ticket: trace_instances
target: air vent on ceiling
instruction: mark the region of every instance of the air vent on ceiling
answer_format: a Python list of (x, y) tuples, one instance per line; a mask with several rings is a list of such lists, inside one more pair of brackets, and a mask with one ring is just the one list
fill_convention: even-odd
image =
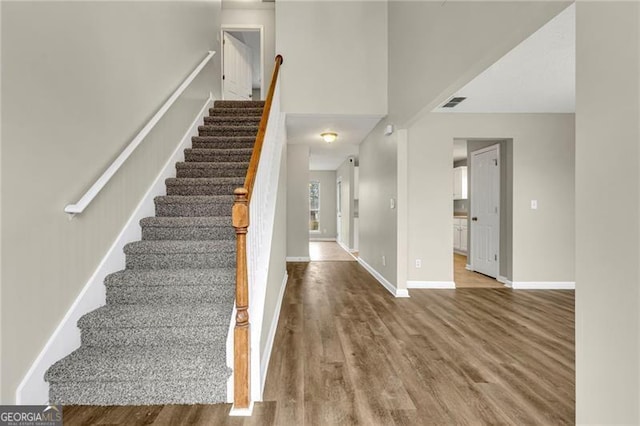
[(460, 103), (466, 99), (466, 97), (455, 97), (451, 99), (448, 102), (441, 107), (445, 108), (452, 108), (456, 106)]

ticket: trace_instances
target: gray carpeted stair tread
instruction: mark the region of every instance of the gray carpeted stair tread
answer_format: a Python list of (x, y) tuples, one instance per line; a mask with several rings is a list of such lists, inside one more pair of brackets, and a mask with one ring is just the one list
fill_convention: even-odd
[(192, 148), (188, 148), (183, 151), (186, 153), (201, 154), (218, 155), (222, 156), (229, 155), (246, 155), (250, 156), (253, 152), (253, 148)]
[(198, 286), (202, 285), (215, 286), (230, 286), (235, 289), (235, 268), (218, 268), (216, 269), (179, 269), (158, 271), (156, 270), (124, 270), (108, 275), (105, 280), (105, 284), (111, 286)]
[(235, 189), (244, 185), (244, 177), (215, 177), (213, 178), (168, 178), (165, 182), (167, 189), (167, 195), (214, 195), (233, 194)]
[(255, 141), (253, 137), (251, 141), (238, 141), (240, 142), (232, 141), (209, 142), (207, 141), (192, 141), (192, 149), (216, 149), (239, 148), (253, 148)]
[(200, 185), (207, 184), (211, 185), (222, 184), (231, 184), (244, 185), (244, 178), (236, 177), (223, 177), (221, 178), (167, 178), (166, 181), (167, 184), (178, 185)]
[(124, 250), (125, 254), (179, 254), (194, 254), (226, 252), (235, 252), (236, 249), (235, 242), (223, 241), (138, 241), (126, 244)]
[(184, 149), (185, 158), (185, 162), (225, 162), (223, 163), (237, 162), (246, 163), (250, 161), (253, 149), (251, 148), (213, 149), (202, 148), (198, 149)]
[(202, 241), (172, 239), (168, 240), (143, 240), (127, 244), (124, 248), (126, 256), (126, 269), (160, 270), (165, 269), (183, 269), (187, 268), (208, 269), (220, 267), (234, 267), (236, 263), (236, 255), (235, 242), (231, 232), (225, 240), (200, 240)]
[(249, 162), (177, 162), (176, 165), (176, 169), (241, 169), (243, 170), (249, 167)]
[(238, 142), (237, 143), (255, 143), (255, 136), (192, 136), (192, 143), (200, 142), (207, 143), (221, 143), (221, 144)]
[(143, 240), (235, 240), (235, 231), (232, 225), (231, 216), (214, 216), (210, 217), (150, 217), (139, 221), (142, 228), (142, 236)]
[(82, 316), (78, 321), (78, 325), (81, 329), (93, 327), (102, 328), (158, 328), (162, 327), (171, 328), (205, 326), (203, 327), (228, 327), (232, 312), (232, 306), (227, 306), (228, 309), (218, 309), (208, 304), (196, 304), (187, 306), (181, 305), (154, 306), (124, 305), (103, 306)]
[(203, 125), (198, 127), (199, 135), (204, 136), (210, 135), (211, 136), (249, 136), (256, 135), (258, 131), (258, 126), (229, 126), (207, 125)]
[(261, 116), (263, 112), (263, 108), (251, 108), (247, 107), (243, 108), (223, 108), (210, 108), (209, 111), (210, 116), (242, 116), (240, 115), (249, 116)]
[(253, 101), (231, 100), (215, 100), (214, 103), (214, 109), (217, 108), (264, 108), (265, 101)]
[(102, 406), (125, 405), (156, 405), (179, 404), (211, 404), (227, 402), (226, 395), (227, 390), (226, 381), (200, 380), (192, 379), (188, 380), (176, 380), (168, 382), (147, 381), (117, 382), (75, 382), (53, 383), (50, 387), (50, 402), (65, 405), (95, 405)]
[(203, 195), (181, 196), (176, 195), (172, 196), (167, 195), (165, 196), (159, 196), (154, 198), (154, 202), (157, 204), (206, 204), (210, 203), (233, 204), (234, 199), (232, 195)]
[(81, 347), (67, 357), (53, 365), (46, 373), (46, 380), (54, 383), (68, 381), (79, 382), (96, 381), (101, 382), (124, 381), (156, 381), (160, 382), (191, 379), (226, 380), (232, 372), (226, 366), (226, 352), (223, 346), (203, 345), (201, 346), (164, 347)]
[(205, 125), (221, 125), (254, 126), (258, 126), (261, 120), (261, 115), (252, 116), (242, 115), (229, 115), (225, 116), (204, 117), (204, 121)]
[(176, 178), (196, 178), (219, 177), (245, 177), (249, 166), (249, 162), (218, 162), (196, 161), (189, 162), (182, 162), (176, 163)]
[(188, 227), (199, 227), (203, 228), (210, 227), (231, 227), (231, 216), (205, 217), (152, 217), (143, 218), (140, 222), (141, 227), (173, 227), (177, 228)]
[(112, 305), (188, 305), (196, 302), (209, 304), (213, 306), (217, 304), (228, 304), (232, 306), (235, 299), (235, 292), (234, 283), (230, 281), (226, 286), (210, 285), (197, 285), (183, 286), (179, 285), (165, 286), (155, 286), (111, 285), (107, 284), (106, 291), (106, 296), (107, 304)]
[(156, 209), (156, 215), (162, 217), (167, 217), (186, 216), (191, 217), (214, 216), (228, 216), (231, 212), (233, 204), (233, 195), (229, 194), (221, 195), (169, 195), (156, 197), (154, 201)]

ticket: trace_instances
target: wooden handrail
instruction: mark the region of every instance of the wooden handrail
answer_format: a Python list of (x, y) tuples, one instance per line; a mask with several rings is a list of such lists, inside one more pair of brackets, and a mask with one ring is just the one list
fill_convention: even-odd
[(245, 180), (244, 187), (248, 192), (248, 200), (250, 201), (257, 173), (261, 153), (269, 117), (272, 103), (280, 68), (283, 62), (283, 58), (282, 55), (277, 55), (275, 59), (275, 63), (271, 81), (266, 99), (252, 155), (250, 161), (249, 166)]
[(270, 85), (264, 107), (249, 166), (243, 187), (237, 188), (234, 192), (234, 204), (232, 210), (232, 224), (235, 229), (237, 254), (236, 261), (236, 318), (234, 330), (234, 409), (248, 409), (250, 405), (250, 350), (249, 295), (247, 259), (247, 235), (249, 224), (249, 204), (257, 174), (259, 162), (279, 73), (279, 69), (283, 61), (282, 55), (277, 55)]

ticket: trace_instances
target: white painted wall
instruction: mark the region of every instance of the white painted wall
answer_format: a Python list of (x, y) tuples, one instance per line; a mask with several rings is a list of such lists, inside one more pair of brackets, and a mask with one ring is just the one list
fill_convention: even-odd
[(286, 65), (282, 70), (282, 99), (284, 111), (296, 113), (337, 114), (362, 114), (385, 115), (387, 110), (387, 2), (367, 1), (282, 1), (276, 3), (276, 50), (283, 55)]
[(291, 260), (308, 260), (309, 256), (309, 234), (308, 230), (309, 224), (309, 147), (304, 145), (287, 145), (287, 152), (287, 258)]
[(540, 2), (532, 1), (464, 2), (450, 1), (445, 4), (440, 1), (391, 1), (388, 8), (389, 24), (389, 115), (396, 124), (401, 124), (423, 110), (430, 111), (445, 97), (457, 90), (547, 22), (571, 3), (564, 1)]
[(120, 231), (212, 90), (219, 97), (219, 55), (212, 61), (83, 214), (70, 221), (63, 211), (65, 204), (76, 201), (210, 50), (216, 50), (220, 15), (220, 2), (2, 2), (2, 183), (2, 318), (2, 403), (13, 403), (16, 387)]
[(336, 204), (337, 199), (336, 190), (336, 171), (309, 171), (309, 177), (310, 181), (316, 181), (320, 182), (320, 233), (309, 233), (310, 238), (336, 238), (336, 232), (337, 213)]
[(640, 419), (640, 298), (640, 226), (640, 126), (640, 5), (636, 2), (603, 2), (577, 2), (577, 84), (576, 129), (576, 416), (577, 424), (640, 424)]
[[(363, 260), (393, 285), (399, 288), (406, 288), (406, 283), (397, 283), (397, 209), (390, 208), (390, 199), (397, 199), (397, 132), (390, 136), (384, 136), (384, 127), (389, 123), (383, 119), (360, 145), (359, 163), (359, 256)], [(381, 261), (384, 255), (386, 265)]]
[[(512, 280), (520, 282), (574, 282), (575, 247), (574, 228), (575, 213), (574, 200), (574, 114), (453, 114), (431, 113), (409, 128), (408, 168), (409, 218), (408, 258), (402, 266), (408, 268), (408, 279), (418, 281), (453, 281), (453, 243), (451, 233), (453, 203), (451, 194), (452, 170), (452, 143), (454, 138), (468, 137), (500, 139), (513, 139), (513, 213)], [(538, 200), (539, 210), (530, 210), (531, 199)], [(422, 259), (422, 269), (415, 268), (416, 258)]]

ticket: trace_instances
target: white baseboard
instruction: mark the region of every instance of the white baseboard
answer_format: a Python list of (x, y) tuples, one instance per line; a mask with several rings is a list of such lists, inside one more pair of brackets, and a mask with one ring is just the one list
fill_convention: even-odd
[(229, 416), (247, 417), (252, 415), (253, 410), (254, 406), (254, 401), (251, 401), (249, 407), (247, 408), (236, 408), (235, 405), (230, 409)]
[(511, 287), (515, 290), (524, 290), (528, 289), (543, 290), (575, 290), (575, 282), (553, 282), (549, 281), (543, 282), (523, 281), (517, 282), (515, 281), (511, 283)]
[(71, 353), (80, 346), (80, 331), (77, 326), (78, 319), (87, 313), (105, 304), (105, 293), (104, 280), (106, 276), (125, 268), (125, 257), (123, 248), (127, 243), (141, 239), (141, 229), (138, 222), (144, 217), (153, 216), (155, 211), (154, 198), (165, 193), (165, 178), (175, 176), (175, 163), (183, 160), (184, 156), (183, 150), (190, 145), (191, 137), (198, 134), (198, 126), (202, 121), (213, 101), (210, 97), (200, 111), (176, 148), (129, 218), (124, 227), (55, 330), (19, 385), (16, 391), (16, 404), (23, 405), (39, 405), (48, 403), (49, 384), (44, 381), (44, 375), (47, 369), (57, 361)]
[(473, 273), (474, 270), (470, 264), (466, 264), (465, 269), (469, 271), (472, 271)]
[(410, 289), (455, 289), (455, 283), (452, 281), (407, 281), (407, 287)]
[(352, 251), (347, 245), (340, 241), (336, 239), (336, 241), (343, 249), (349, 253), (353, 252)]
[(497, 281), (503, 284), (507, 287), (511, 288), (512, 287), (512, 283), (507, 277), (498, 275), (500, 276), (497, 277)]
[(310, 258), (308, 257), (286, 257), (286, 262), (310, 262)]
[(314, 237), (310, 236), (309, 239), (310, 242), (335, 242), (337, 238), (333, 237)]
[(405, 298), (410, 297), (407, 289), (399, 289), (385, 278), (377, 271), (371, 266), (367, 263), (361, 258), (356, 258), (357, 262), (362, 266), (384, 287), (395, 297), (401, 298)]
[(261, 401), (264, 390), (270, 359), (272, 352), (275, 337), (280, 313), (287, 282), (288, 280), (288, 274), (285, 272), (279, 293), (274, 315), (270, 324), (267, 339), (261, 361), (261, 391), (260, 389)]

